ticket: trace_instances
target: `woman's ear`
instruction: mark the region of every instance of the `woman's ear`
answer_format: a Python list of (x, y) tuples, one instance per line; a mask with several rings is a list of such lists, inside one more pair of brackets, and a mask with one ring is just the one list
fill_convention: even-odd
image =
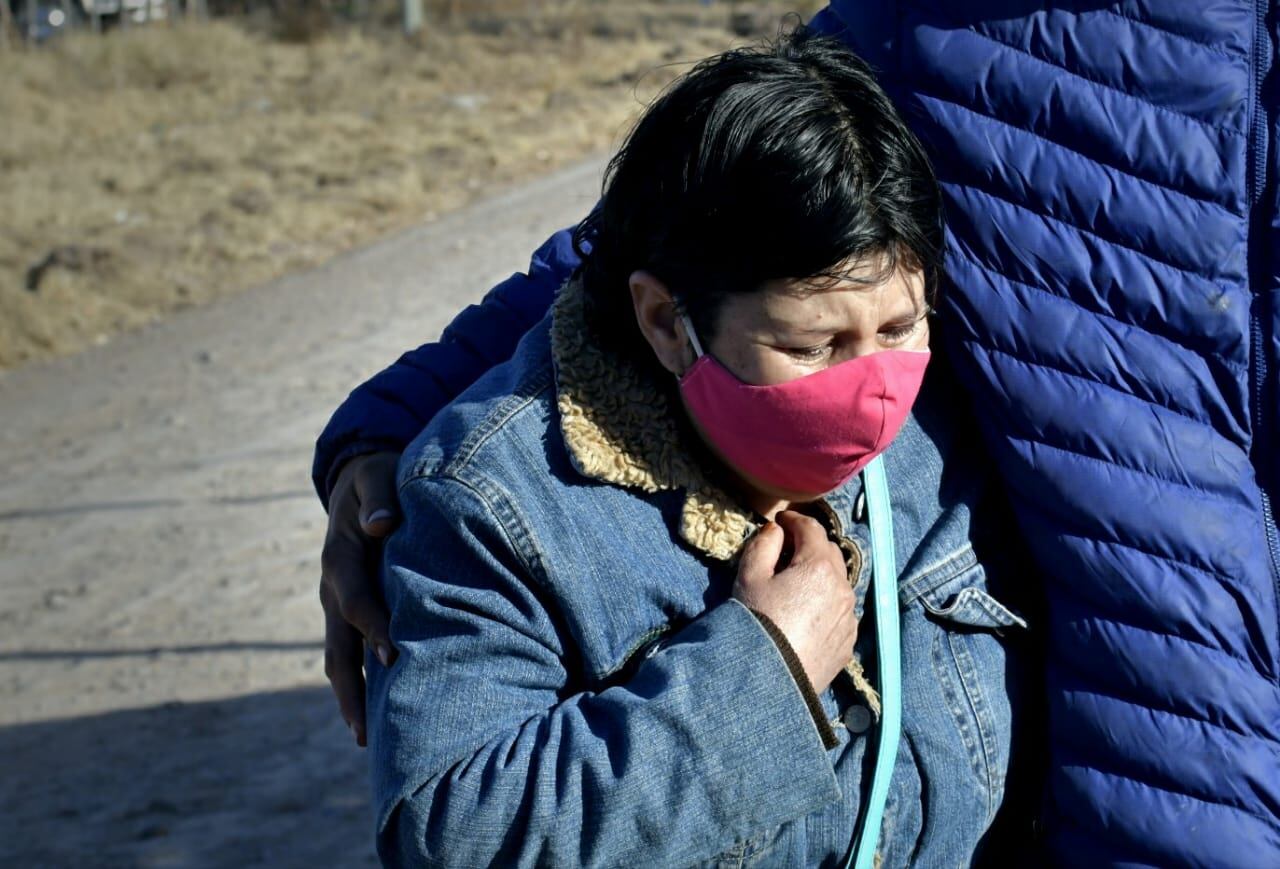
[(640, 330), (653, 350), (660, 364), (673, 375), (680, 376), (695, 362), (695, 355), (680, 318), (675, 300), (666, 285), (654, 275), (645, 271), (634, 271), (629, 278), (629, 286), (636, 318)]

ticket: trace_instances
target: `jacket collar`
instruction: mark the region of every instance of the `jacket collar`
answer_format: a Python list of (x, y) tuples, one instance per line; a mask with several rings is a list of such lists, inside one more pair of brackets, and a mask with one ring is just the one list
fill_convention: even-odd
[(591, 328), (586, 313), (587, 299), (580, 279), (573, 278), (561, 289), (554, 306), (551, 333), (561, 431), (572, 463), (580, 474), (595, 480), (648, 493), (673, 490), (685, 492), (679, 535), (694, 549), (717, 560), (731, 561), (755, 528), (751, 515), (709, 480), (688, 445), (679, 420), (684, 411), (673, 398), (672, 390), (652, 373), (612, 350)]

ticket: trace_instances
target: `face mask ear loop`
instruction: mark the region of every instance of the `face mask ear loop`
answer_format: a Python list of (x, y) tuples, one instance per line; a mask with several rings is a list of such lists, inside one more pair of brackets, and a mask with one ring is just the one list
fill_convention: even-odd
[(696, 356), (699, 360), (704, 354), (704, 352), (689, 317), (682, 313), (679, 315)]

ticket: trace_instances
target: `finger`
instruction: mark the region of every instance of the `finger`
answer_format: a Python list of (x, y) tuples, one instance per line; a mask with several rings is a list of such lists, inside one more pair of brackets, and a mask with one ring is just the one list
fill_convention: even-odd
[(359, 521), (364, 534), (381, 539), (390, 534), (399, 523), (400, 519), (396, 483), (396, 473), (397, 455), (388, 453), (377, 455), (362, 463), (356, 472), (354, 481), (355, 491), (360, 504)]
[(783, 511), (777, 514), (777, 521), (787, 536), (794, 550), (793, 562), (800, 561), (813, 561), (825, 557), (828, 552), (827, 546), (830, 542), (825, 529), (817, 520), (793, 511)]
[(781, 556), (785, 542), (785, 535), (779, 525), (773, 522), (768, 522), (760, 528), (744, 546), (739, 563), (739, 578), (745, 582), (772, 577)]
[(322, 602), (326, 609), (324, 670), (338, 704), (340, 712), (359, 746), (364, 747), (367, 743), (365, 704), (365, 681), (363, 673), (363, 644), (357, 631), (344, 621), (330, 595), (322, 590)]
[(332, 594), (333, 611), (367, 641), (384, 666), (389, 666), (395, 661), (395, 651), (389, 637), (389, 616), (377, 592), (376, 573), (371, 553), (376, 547), (372, 541), (339, 533), (327, 540), (321, 557), (322, 571), (322, 583)]

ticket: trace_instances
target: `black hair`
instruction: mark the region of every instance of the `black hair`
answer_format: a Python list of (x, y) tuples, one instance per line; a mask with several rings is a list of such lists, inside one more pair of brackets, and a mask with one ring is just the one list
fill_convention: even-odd
[(643, 346), (630, 301), (628, 278), (633, 271), (646, 269), (667, 285), (705, 342), (711, 340), (718, 306), (728, 294), (751, 292), (773, 279), (811, 279), (815, 285), (847, 278), (851, 264), (883, 263), (877, 282), (899, 268), (923, 270), (927, 295), (935, 292), (942, 261), (942, 210), (939, 189), (925, 153), (863, 61), (839, 43), (800, 27), (767, 44), (730, 51), (703, 61), (664, 92), (646, 111), (608, 167), (601, 203), (574, 233), (574, 245), (584, 260), (581, 272), (594, 323), (634, 353)]

